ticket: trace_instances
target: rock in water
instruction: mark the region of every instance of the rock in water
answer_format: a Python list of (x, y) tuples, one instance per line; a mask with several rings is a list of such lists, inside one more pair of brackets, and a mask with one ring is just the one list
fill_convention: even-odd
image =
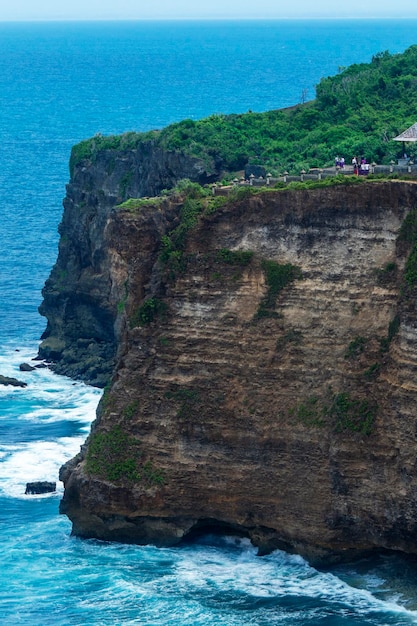
[(21, 363), (19, 367), (20, 371), (32, 371), (36, 368), (35, 367), (30, 365), (31, 364), (25, 363)]
[(28, 482), (26, 485), (25, 495), (32, 495), (39, 494), (52, 493), (56, 491), (56, 482), (42, 481), (35, 482)]
[(0, 385), (8, 386), (9, 385), (19, 387), (26, 387), (27, 385), (28, 384), (24, 382), (12, 377), (8, 377), (6, 376), (0, 375)]

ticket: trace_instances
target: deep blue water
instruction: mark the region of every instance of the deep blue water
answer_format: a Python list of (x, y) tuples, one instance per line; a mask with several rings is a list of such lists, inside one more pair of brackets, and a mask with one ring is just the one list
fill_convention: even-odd
[(72, 144), (95, 133), (110, 134), (133, 130), (150, 130), (187, 117), (195, 119), (214, 113), (260, 111), (300, 103), (304, 89), (311, 98), (319, 78), (336, 73), (339, 67), (368, 60), (378, 51), (400, 52), (417, 41), (417, 21), (316, 21), (308, 22), (195, 22), (0, 24), (0, 373), (26, 380), (28, 388), (0, 387), (0, 624), (42, 626), (95, 625), (282, 625), (397, 625), (417, 623), (416, 564), (411, 560), (391, 555), (323, 571), (314, 570), (302, 558), (278, 552), (260, 559), (248, 542), (209, 538), (196, 545), (166, 550), (72, 539), (68, 519), (58, 515), (59, 496), (35, 497), (23, 496), (27, 480), (57, 480), (59, 466), (77, 452), (93, 419), (100, 392), (42, 369), (22, 374), (17, 366), (33, 357), (46, 322), (38, 314), (42, 286), (57, 255), (57, 232), (68, 175), (68, 160)]

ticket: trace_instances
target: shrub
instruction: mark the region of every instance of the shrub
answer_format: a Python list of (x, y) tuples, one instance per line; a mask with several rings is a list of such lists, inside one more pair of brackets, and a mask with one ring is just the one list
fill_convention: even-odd
[(413, 208), (407, 215), (403, 221), (399, 232), (398, 239), (400, 241), (404, 241), (412, 244), (417, 243), (417, 211)]
[(140, 442), (130, 435), (123, 431), (123, 429), (118, 425), (106, 432), (97, 432), (91, 435), (88, 446), (86, 461), (86, 471), (91, 475), (113, 482), (139, 482), (144, 481), (150, 484), (164, 484), (164, 477), (162, 471), (155, 468), (149, 460), (141, 464), (142, 453), (140, 449)]
[(364, 337), (358, 336), (349, 343), (347, 350), (345, 354), (345, 358), (356, 358), (364, 351), (367, 340)]
[(341, 431), (348, 430), (365, 435), (370, 435), (372, 431), (377, 410), (377, 406), (373, 404), (366, 399), (361, 399), (353, 398), (345, 391), (334, 396), (332, 404), (329, 411), (330, 415), (335, 421), (335, 425), (336, 431)]
[(405, 267), (405, 272), (404, 276), (407, 283), (409, 287), (413, 287), (417, 282), (417, 244), (415, 244), (412, 249), (407, 259)]
[(390, 323), (389, 322), (387, 337), (385, 337), (380, 340), (380, 352), (383, 353), (387, 352), (389, 350), (389, 346), (392, 340), (398, 332), (400, 325), (400, 318), (397, 314)]
[(290, 330), (286, 332), (283, 336), (277, 339), (276, 345), (276, 349), (279, 350), (283, 349), (286, 345), (291, 344), (299, 345), (303, 341), (303, 336), (302, 332), (294, 329), (290, 329)]
[(207, 196), (210, 193), (208, 189), (204, 189), (201, 185), (196, 182), (193, 182), (188, 179), (180, 179), (177, 183), (172, 192), (176, 193), (185, 194), (188, 198), (197, 199)]
[(394, 262), (389, 262), (382, 268), (377, 270), (377, 280), (378, 284), (383, 285), (388, 284), (396, 279), (396, 275), (398, 268), (397, 264)]
[(381, 367), (380, 363), (376, 362), (366, 369), (363, 374), (365, 378), (369, 380), (373, 380), (377, 378), (379, 374)]
[(151, 297), (145, 300), (143, 304), (138, 309), (130, 321), (131, 328), (148, 325), (156, 319), (159, 318), (165, 318), (168, 310), (167, 304), (160, 299)]
[[(162, 266), (169, 268), (170, 275), (173, 279), (177, 273), (181, 273), (185, 270), (186, 264), (186, 260), (184, 256), (184, 250), (188, 233), (197, 224), (199, 217), (205, 206), (201, 198), (192, 197), (196, 194), (192, 193), (191, 196), (186, 197), (180, 212), (180, 223), (169, 234), (162, 236), (162, 244), (159, 259)], [(194, 182), (191, 188), (195, 190)], [(196, 186), (201, 189), (199, 185)]]

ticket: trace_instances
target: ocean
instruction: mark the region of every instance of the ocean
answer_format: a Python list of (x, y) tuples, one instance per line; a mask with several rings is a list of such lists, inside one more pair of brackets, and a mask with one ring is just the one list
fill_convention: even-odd
[(278, 551), (260, 558), (253, 547), (243, 539), (206, 537), (194, 544), (171, 549), (120, 545), (71, 537), (71, 524), (57, 512), (63, 486), (58, 482), (56, 495), (24, 496), (26, 481), (57, 480), (60, 465), (77, 453), (89, 430), (102, 391), (42, 369), (21, 373), (18, 366), (33, 359), (46, 321), (38, 314), (42, 287), (57, 256), (58, 233), (72, 144), (98, 133), (107, 134), (154, 129), (185, 118), (197, 119), (211, 114), (267, 110), (289, 106), (314, 97), (314, 87), (322, 77), (334, 74), (343, 66), (368, 61), (379, 51), (401, 52), (417, 41), (417, 20), (288, 21), (0, 23), (0, 374), (26, 381), (27, 388), (0, 386), (0, 626), (81, 626), (187, 626), (298, 625), (302, 626), (401, 625), (417, 623), (417, 560), (390, 554), (326, 569), (315, 569), (299, 556)]

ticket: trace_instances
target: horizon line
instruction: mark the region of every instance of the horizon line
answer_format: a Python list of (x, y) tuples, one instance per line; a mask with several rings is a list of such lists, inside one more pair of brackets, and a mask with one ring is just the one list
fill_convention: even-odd
[(40, 23), (63, 22), (166, 22), (189, 21), (233, 21), (237, 22), (244, 21), (292, 21), (331, 20), (343, 21), (347, 19), (356, 21), (367, 20), (408, 20), (413, 19), (417, 20), (417, 14), (415, 15), (404, 15), (400, 16), (396, 15), (365, 15), (361, 16), (355, 15), (335, 16), (331, 15), (315, 16), (254, 16), (205, 16), (193, 17), (189, 16), (173, 17), (105, 17), (101, 18), (75, 17), (25, 18), (0, 18), (0, 23)]

